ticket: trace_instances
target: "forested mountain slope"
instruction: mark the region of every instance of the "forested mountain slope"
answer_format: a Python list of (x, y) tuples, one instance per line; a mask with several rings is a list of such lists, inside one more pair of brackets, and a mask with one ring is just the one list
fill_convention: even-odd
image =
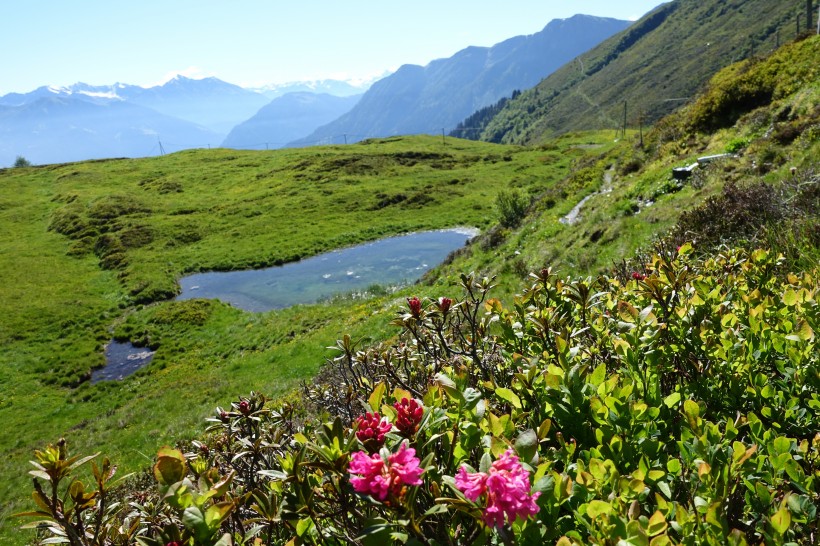
[(574, 130), (616, 128), (623, 124), (625, 103), (628, 126), (637, 128), (639, 123), (650, 124), (692, 98), (711, 76), (722, 67), (754, 55), (768, 53), (795, 35), (795, 17), (803, 3), (792, 1), (748, 0), (675, 0), (658, 7), (630, 27), (568, 63), (534, 87), (508, 103), (487, 125), (481, 135), (481, 140), (509, 143), (531, 143), (540, 141), (551, 134)]

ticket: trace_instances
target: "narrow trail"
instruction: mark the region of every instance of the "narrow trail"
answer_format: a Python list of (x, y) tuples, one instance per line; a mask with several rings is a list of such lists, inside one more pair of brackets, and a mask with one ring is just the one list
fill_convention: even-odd
[(595, 192), (585, 197), (578, 203), (573, 208), (568, 214), (558, 220), (563, 224), (572, 225), (578, 222), (581, 218), (580, 213), (586, 202), (592, 197), (596, 195), (610, 193), (612, 190), (613, 168), (609, 168), (603, 175), (603, 187), (599, 192)]

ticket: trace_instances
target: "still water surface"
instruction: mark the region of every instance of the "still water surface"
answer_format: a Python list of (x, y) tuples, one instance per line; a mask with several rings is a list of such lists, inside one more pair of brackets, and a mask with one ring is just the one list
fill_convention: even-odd
[[(335, 295), (365, 290), (374, 285), (386, 286), (415, 281), (431, 268), (442, 262), (449, 253), (461, 247), (471, 238), (478, 234), (478, 230), (470, 228), (453, 229), (417, 233), (389, 238), (323, 254), (297, 262), (258, 270), (201, 273), (188, 276), (180, 280), (182, 292), (176, 299), (207, 298), (219, 299), (244, 310), (258, 312), (301, 304), (314, 303)], [(91, 381), (119, 380), (133, 373), (150, 362), (153, 351), (112, 340), (105, 350), (107, 366), (93, 371)]]
[(479, 232), (475, 229), (460, 228), (454, 229), (414, 233), (385, 239), (331, 252), (281, 266), (257, 270), (199, 273), (179, 279), (182, 291), (176, 299), (207, 298), (219, 299), (247, 311), (258, 312), (288, 307), (293, 305), (314, 303), (336, 295), (366, 290), (373, 285), (388, 286), (417, 280), (428, 270), (442, 262), (449, 253), (461, 247)]

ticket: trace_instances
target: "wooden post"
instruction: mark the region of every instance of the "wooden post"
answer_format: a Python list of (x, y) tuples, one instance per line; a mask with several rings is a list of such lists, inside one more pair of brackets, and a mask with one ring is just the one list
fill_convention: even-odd
[(624, 107), (623, 122), (622, 137), (625, 138), (626, 131), (627, 115), (627, 101), (624, 101)]
[(642, 109), (639, 115), (639, 121), (640, 147), (643, 148), (643, 144), (642, 125), (644, 113)]

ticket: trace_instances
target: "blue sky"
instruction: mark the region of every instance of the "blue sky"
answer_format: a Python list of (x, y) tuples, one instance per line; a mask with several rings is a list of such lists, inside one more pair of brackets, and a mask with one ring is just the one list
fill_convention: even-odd
[(80, 81), (97, 85), (119, 82), (148, 86), (164, 82), (177, 73), (197, 78), (211, 76), (239, 85), (252, 86), (312, 79), (367, 79), (406, 64), (425, 65), (434, 59), (448, 57), (469, 45), (490, 46), (513, 36), (536, 33), (551, 20), (580, 13), (634, 20), (662, 2), (658, 0), (422, 0), (400, 2), (365, 0), (231, 0), (6, 0), (2, 8), (4, 22), (0, 42), (3, 58), (0, 70), (0, 96), (9, 92), (26, 92), (42, 85), (66, 85)]

